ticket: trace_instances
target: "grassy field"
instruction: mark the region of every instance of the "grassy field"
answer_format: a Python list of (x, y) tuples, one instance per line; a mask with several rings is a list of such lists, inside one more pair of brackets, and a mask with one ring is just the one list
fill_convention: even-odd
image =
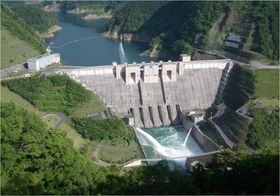
[(103, 112), (107, 110), (106, 106), (104, 104), (96, 94), (92, 93), (91, 92), (91, 96), (90, 101), (79, 107), (75, 110), (74, 111), (74, 112), (70, 115), (79, 117), (81, 116), (89, 114), (93, 114), (99, 112)]
[(255, 85), (255, 96), (258, 97), (276, 98), (279, 99), (279, 70), (277, 69), (271, 70), (273, 69), (260, 69), (258, 70), (254, 70), (254, 75), (256, 80)]
[(9, 33), (7, 29), (6, 29), (1, 26), (2, 27), (1, 32), (1, 64), (0, 68), (3, 69), (13, 65), (26, 62), (27, 59), (36, 56), (40, 54), (41, 53), (34, 49), (31, 45), (24, 41), (17, 38)]
[(34, 112), (38, 113), (38, 111), (34, 106), (24, 99), (18, 95), (12, 92), (8, 89), (2, 86), (1, 87), (1, 93), (0, 100), (3, 102), (14, 102), (16, 105), (29, 111), (34, 111)]

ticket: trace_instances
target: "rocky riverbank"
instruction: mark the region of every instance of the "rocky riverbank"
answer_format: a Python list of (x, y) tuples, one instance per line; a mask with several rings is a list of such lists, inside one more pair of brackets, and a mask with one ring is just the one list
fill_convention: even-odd
[(148, 34), (144, 33), (140, 34), (130, 33), (126, 33), (120, 34), (116, 31), (108, 31), (103, 33), (103, 35), (106, 37), (114, 39), (121, 39), (127, 41), (132, 41), (136, 42), (149, 43), (151, 39), (151, 38)]
[(59, 4), (54, 4), (50, 5), (46, 5), (43, 9), (43, 11), (48, 12), (60, 12), (60, 8)]
[(82, 19), (88, 20), (99, 19), (104, 18), (109, 19), (113, 17), (111, 16), (113, 15), (109, 14), (106, 13), (101, 15), (93, 14), (87, 14), (81, 18), (84, 18)]
[(153, 50), (155, 49), (151, 50), (149, 49), (147, 50), (146, 50), (140, 53), (140, 56), (142, 56), (155, 57), (163, 59), (168, 59), (173, 60), (177, 58), (172, 54), (170, 52), (163, 50)]
[(77, 8), (76, 9), (68, 10), (67, 9), (66, 13), (71, 14), (77, 14), (81, 15), (82, 18), (86, 20), (90, 20), (97, 19), (105, 18), (109, 19), (113, 17), (112, 16), (111, 12), (107, 12), (102, 14), (97, 14), (89, 11), (85, 9)]
[(40, 34), (40, 37), (43, 38), (49, 38), (54, 36), (54, 33), (62, 29), (63, 28), (57, 25), (52, 26), (51, 28), (49, 28), (48, 32), (47, 32)]

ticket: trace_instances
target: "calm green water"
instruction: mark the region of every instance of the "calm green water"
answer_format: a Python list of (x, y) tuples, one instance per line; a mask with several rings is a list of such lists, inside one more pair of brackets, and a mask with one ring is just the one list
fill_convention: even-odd
[[(51, 45), (51, 49), (55, 52), (59, 52), (64, 63), (68, 65), (111, 65), (112, 61), (116, 61), (120, 64), (120, 41), (112, 39), (106, 38), (101, 34), (105, 29), (108, 19), (84, 20), (78, 15), (70, 14), (58, 13), (53, 15), (57, 18), (59, 24), (57, 24), (63, 28), (56, 33), (54, 37), (46, 39), (47, 43)], [(146, 62), (159, 60), (156, 58), (145, 57), (138, 55), (146, 48), (142, 45), (136, 44), (131, 42), (123, 42), (123, 47), (126, 57), (128, 63), (145, 61)]]

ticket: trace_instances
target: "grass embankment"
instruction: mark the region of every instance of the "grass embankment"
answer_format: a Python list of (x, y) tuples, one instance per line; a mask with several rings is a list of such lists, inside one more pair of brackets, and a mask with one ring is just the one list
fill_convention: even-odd
[(254, 99), (250, 100), (247, 105), (248, 106), (252, 106), (257, 105), (258, 107), (269, 108), (275, 108), (279, 107), (279, 70), (277, 69), (259, 69), (257, 70), (253, 70), (253, 72), (255, 80), (255, 84)]
[(79, 107), (74, 110), (71, 115), (74, 116), (78, 117), (90, 114), (94, 114), (95, 113), (107, 111), (107, 109), (105, 105), (102, 101), (96, 94), (92, 93), (91, 92), (90, 99), (90, 100), (86, 103)]
[(1, 94), (0, 98), (1, 102), (3, 102), (7, 103), (12, 102), (16, 105), (27, 110), (28, 111), (33, 111), (37, 113), (38, 113), (38, 110), (31, 104), (26, 100), (24, 99), (20, 96), (14, 93), (8, 89), (4, 87), (1, 84)]
[(277, 69), (259, 69), (253, 71), (255, 79), (255, 90), (254, 95), (258, 98), (262, 98), (279, 99), (279, 70)]
[(2, 28), (1, 31), (1, 69), (4, 69), (12, 65), (23, 63), (29, 58), (39, 55), (40, 53), (39, 51), (34, 49), (29, 43), (14, 36), (5, 28)]

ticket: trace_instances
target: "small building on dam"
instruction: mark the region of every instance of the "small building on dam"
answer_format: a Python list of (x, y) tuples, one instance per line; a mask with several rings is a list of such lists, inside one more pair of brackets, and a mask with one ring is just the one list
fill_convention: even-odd
[(69, 75), (70, 77), (97, 94), (113, 112), (120, 116), (131, 114), (134, 118), (134, 123), (136, 127), (146, 127), (144, 128), (166, 126), (175, 124), (179, 124), (181, 120), (179, 116), (181, 111), (202, 110), (209, 108), (214, 103), (220, 103), (222, 95), (228, 73), (233, 65), (231, 59), (203, 60), (198, 60), (192, 61), (189, 55), (181, 55), (180, 61), (154, 62), (144, 63), (118, 64), (114, 61), (112, 65), (104, 66), (95, 66), (63, 68), (63, 72)]

